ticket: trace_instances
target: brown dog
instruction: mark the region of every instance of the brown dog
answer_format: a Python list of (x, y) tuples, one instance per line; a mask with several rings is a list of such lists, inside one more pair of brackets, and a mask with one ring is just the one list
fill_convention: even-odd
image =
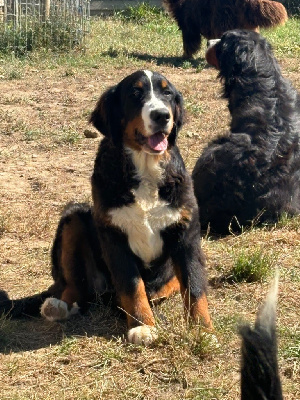
[(267, 28), (286, 23), (287, 17), (287, 13), (285, 7), (279, 2), (267, 0), (168, 0), (162, 0), (165, 7), (176, 21), (182, 33), (184, 54), (183, 52), (183, 57), (188, 58), (192, 57), (199, 49), (201, 44), (201, 36), (210, 39), (220, 38), (224, 32), (234, 29), (246, 29), (256, 31), (260, 28)]

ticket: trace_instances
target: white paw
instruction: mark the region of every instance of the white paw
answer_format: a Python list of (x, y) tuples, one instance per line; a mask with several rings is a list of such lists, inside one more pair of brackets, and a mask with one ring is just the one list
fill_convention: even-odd
[(155, 327), (146, 325), (142, 325), (134, 328), (131, 328), (128, 332), (128, 340), (130, 343), (137, 344), (143, 344), (146, 346), (153, 342), (153, 341), (157, 339), (158, 335), (157, 336), (157, 331)]
[(51, 322), (59, 320), (63, 320), (67, 319), (70, 315), (74, 314), (78, 311), (78, 307), (73, 307), (69, 312), (67, 303), (61, 300), (54, 298), (47, 298), (44, 302), (41, 308), (41, 315)]

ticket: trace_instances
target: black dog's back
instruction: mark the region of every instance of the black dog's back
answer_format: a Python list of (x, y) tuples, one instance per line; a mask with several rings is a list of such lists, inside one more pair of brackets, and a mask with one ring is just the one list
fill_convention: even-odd
[(289, 82), (283, 77), (278, 64), (267, 41), (255, 32), (237, 30), (226, 32), (220, 41), (207, 51), (207, 61), (218, 69), (223, 88), (224, 97), (228, 99), (228, 106), (231, 116), (230, 133), (222, 136), (209, 143), (200, 156), (193, 170), (194, 187), (200, 210), (200, 221), (203, 228), (210, 226), (211, 230), (217, 233), (226, 234), (229, 230), (238, 231), (243, 227), (259, 223), (274, 223), (285, 213), (291, 216), (300, 214), (300, 122), (299, 95)]
[(277, 282), (276, 282), (267, 299), (263, 307), (259, 313), (253, 329), (248, 325), (241, 328), (240, 332), (242, 336), (242, 357), (241, 380), (241, 400), (282, 400), (282, 391), (278, 368), (277, 355), (276, 324), (276, 302)]

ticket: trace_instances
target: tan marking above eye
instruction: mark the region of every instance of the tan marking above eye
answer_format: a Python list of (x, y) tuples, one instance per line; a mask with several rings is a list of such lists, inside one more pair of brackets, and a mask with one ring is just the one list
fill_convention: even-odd
[(138, 81), (134, 86), (138, 88), (143, 88), (143, 82), (142, 81)]
[(161, 85), (163, 89), (167, 87), (168, 86), (168, 82), (166, 80), (162, 80), (161, 83)]

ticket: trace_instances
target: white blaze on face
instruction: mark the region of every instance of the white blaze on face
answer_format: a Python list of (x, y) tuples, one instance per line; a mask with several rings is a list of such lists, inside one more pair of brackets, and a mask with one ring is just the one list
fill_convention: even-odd
[[(144, 72), (148, 79), (150, 84), (150, 95), (149, 97), (143, 106), (141, 115), (143, 120), (145, 129), (147, 136), (150, 136), (155, 133), (153, 130), (153, 122), (150, 117), (151, 111), (159, 109), (164, 109), (169, 112), (171, 111), (168, 108), (164, 103), (164, 102), (157, 97), (156, 96), (154, 92), (152, 80), (153, 73), (151, 71), (145, 70), (144, 71)], [(169, 125), (173, 123), (171, 117), (166, 127), (166, 130), (169, 131), (171, 127)]]

